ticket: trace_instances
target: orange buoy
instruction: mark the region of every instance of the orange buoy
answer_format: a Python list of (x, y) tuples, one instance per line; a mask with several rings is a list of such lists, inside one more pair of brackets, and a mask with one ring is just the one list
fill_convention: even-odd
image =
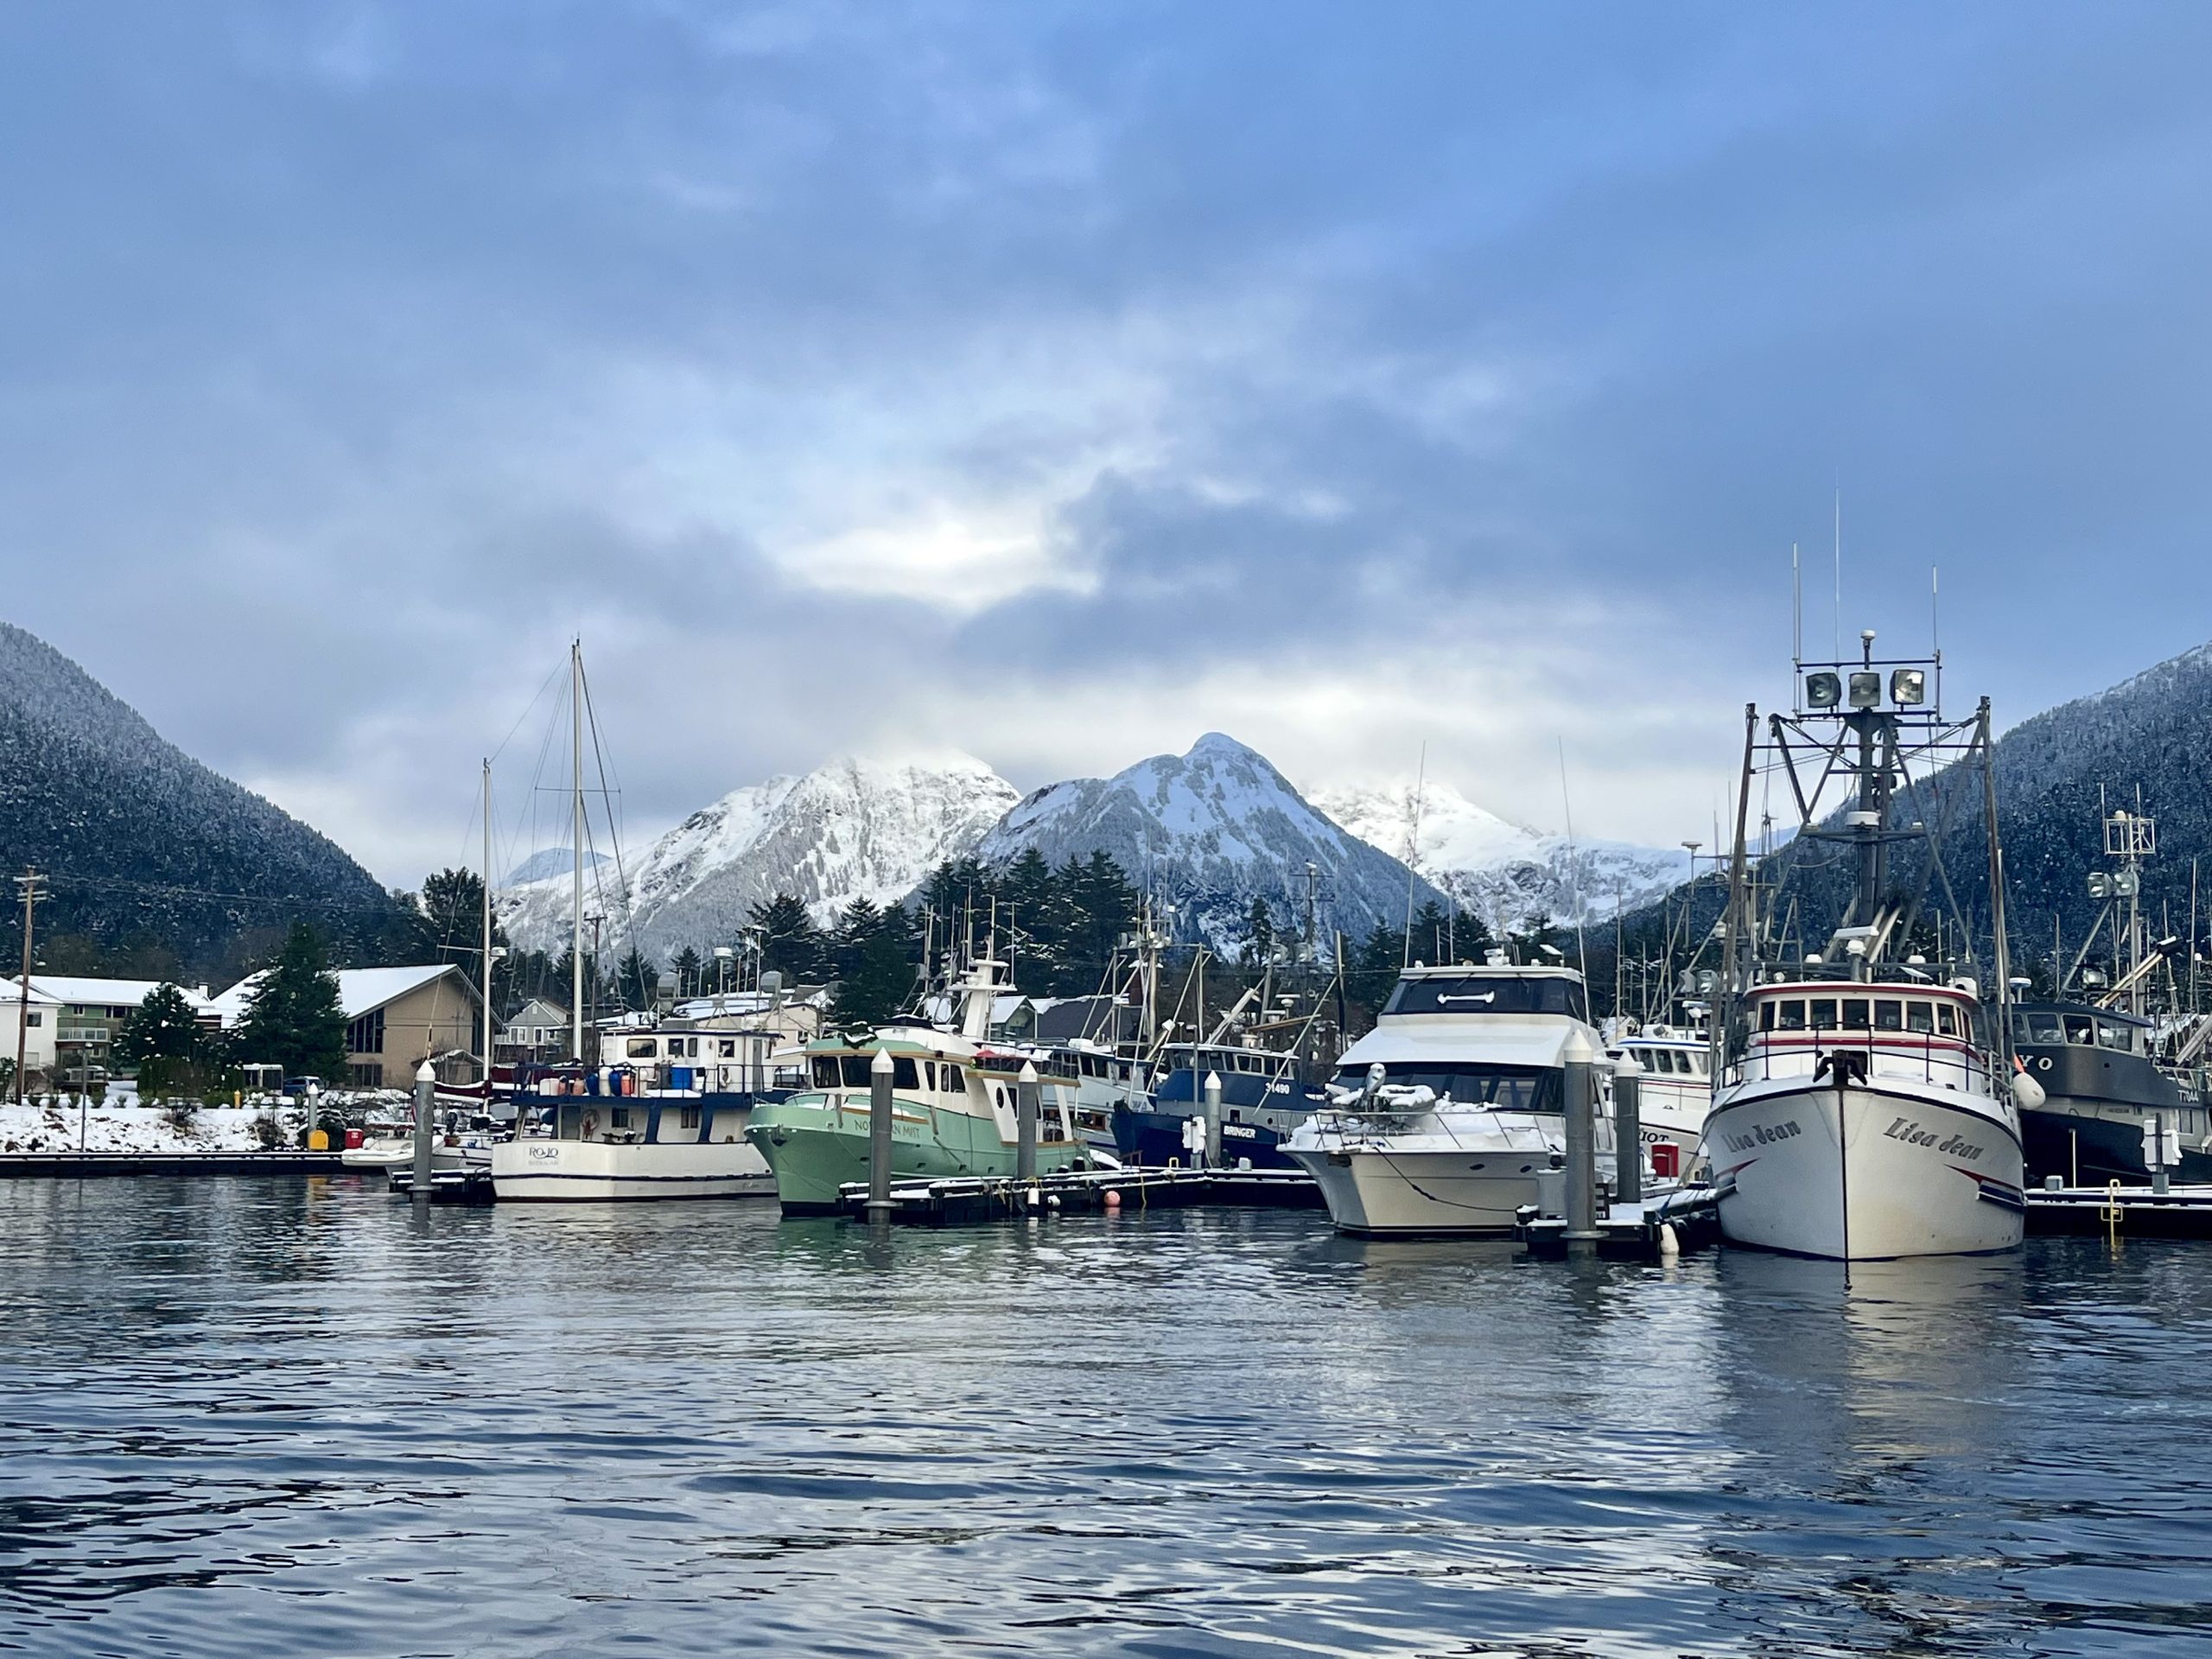
[(1109, 1189), (1104, 1193), (1103, 1203), (1104, 1209), (1110, 1212), (1119, 1211), (1122, 1206), (1122, 1196), (1119, 1191), (1115, 1189)]

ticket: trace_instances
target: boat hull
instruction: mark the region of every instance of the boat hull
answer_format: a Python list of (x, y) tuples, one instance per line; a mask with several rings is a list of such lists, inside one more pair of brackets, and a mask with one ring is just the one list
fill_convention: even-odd
[(1706, 1125), (1702, 1152), (1719, 1193), (1723, 1237), (1733, 1244), (1833, 1260), (1871, 1260), (2003, 1251), (2019, 1247), (2024, 1230), (2021, 1140), (1993, 1102), (1965, 1104), (1955, 1092), (1935, 1087), (1858, 1084), (1841, 1089), (1783, 1081), (1745, 1085), (1716, 1104)]
[[(1179, 1113), (1118, 1104), (1114, 1110), (1114, 1146), (1123, 1163), (1158, 1168), (1173, 1164), (1186, 1167), (1198, 1162), (1185, 1147), (1184, 1135), (1192, 1114), (1187, 1108)], [(1285, 1168), (1295, 1166), (1282, 1144), (1288, 1137), (1282, 1131), (1263, 1125), (1226, 1122), (1222, 1126), (1224, 1162), (1232, 1167), (1247, 1160), (1254, 1168)]]
[[(785, 1216), (829, 1215), (840, 1212), (840, 1189), (869, 1177), (869, 1127), (866, 1108), (836, 1109), (801, 1099), (757, 1107), (747, 1135), (772, 1172), (775, 1189)], [(893, 1117), (892, 1171), (893, 1180), (968, 1176), (1008, 1179), (1016, 1173), (1017, 1147), (1002, 1139), (995, 1122), (960, 1113), (925, 1111), (900, 1103)], [(1045, 1141), (1038, 1147), (1037, 1166), (1039, 1174), (1090, 1165), (1090, 1149), (1081, 1142)]]
[(2146, 1159), (2144, 1122), (2154, 1114), (2164, 1117), (2180, 1149), (2178, 1163), (2170, 1167), (2171, 1179), (2185, 1185), (2212, 1182), (2212, 1153), (2207, 1150), (2202, 1108), (2145, 1108), (2100, 1101), (2069, 1102), (2056, 1096), (2046, 1108), (2021, 1114), (2030, 1181), (2056, 1173), (2069, 1185), (2101, 1186), (2115, 1180), (2124, 1186), (2146, 1185), (2152, 1179)]
[(495, 1194), (500, 1202), (595, 1202), (772, 1197), (775, 1180), (761, 1154), (743, 1141), (702, 1143), (627, 1143), (567, 1140), (528, 1139), (501, 1143), (493, 1147), (491, 1168)]
[(1554, 1169), (1548, 1153), (1541, 1151), (1407, 1151), (1354, 1148), (1293, 1149), (1288, 1157), (1316, 1179), (1338, 1231), (1359, 1236), (1503, 1236), (1511, 1234), (1520, 1207), (1540, 1203), (1540, 1182)]

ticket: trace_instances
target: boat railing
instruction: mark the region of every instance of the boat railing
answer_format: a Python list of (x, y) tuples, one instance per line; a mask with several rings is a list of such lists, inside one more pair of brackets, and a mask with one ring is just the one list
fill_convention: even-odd
[(1811, 1042), (1774, 1043), (1762, 1032), (1751, 1047), (1725, 1067), (1721, 1084), (1727, 1088), (1747, 1083), (1823, 1077), (1822, 1062), (1837, 1054), (1866, 1056), (1869, 1080), (1885, 1078), (1922, 1082), (1963, 1092), (1988, 1093), (1991, 1090), (1988, 1062), (1978, 1050), (1961, 1047), (1956, 1038), (1904, 1032), (1890, 1032), (1840, 1038), (1834, 1033), (1819, 1032)]

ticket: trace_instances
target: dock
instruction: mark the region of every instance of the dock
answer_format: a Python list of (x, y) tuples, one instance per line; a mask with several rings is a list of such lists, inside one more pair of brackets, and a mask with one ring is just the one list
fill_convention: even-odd
[(2173, 1185), (2162, 1195), (2148, 1186), (2031, 1187), (2025, 1192), (2025, 1224), (2028, 1236), (2107, 1236), (2201, 1240), (2212, 1239), (2212, 1185)]
[[(1713, 1188), (1683, 1187), (1649, 1197), (1636, 1203), (1611, 1203), (1597, 1220), (1592, 1253), (1601, 1259), (1657, 1262), (1672, 1254), (1687, 1254), (1718, 1244), (1720, 1239), (1718, 1199)], [(1532, 1205), (1522, 1210), (1514, 1231), (1529, 1255), (1541, 1259), (1565, 1259), (1571, 1254), (1566, 1219), (1540, 1215)], [(1673, 1230), (1675, 1249), (1665, 1249), (1665, 1229)]]
[(187, 1152), (69, 1151), (0, 1154), (0, 1179), (16, 1177), (60, 1179), (136, 1175), (204, 1176), (228, 1175), (333, 1174), (346, 1173), (339, 1151), (316, 1152), (287, 1150)]
[[(952, 1177), (893, 1182), (888, 1218), (898, 1224), (944, 1226), (1066, 1215), (1141, 1214), (1149, 1210), (1209, 1205), (1268, 1208), (1318, 1209), (1325, 1207), (1318, 1185), (1300, 1170), (1267, 1168), (1128, 1168), (1058, 1172), (1021, 1182), (1010, 1178)], [(840, 1212), (852, 1219), (867, 1219), (867, 1184), (852, 1182), (839, 1189)]]
[[(495, 1203), (495, 1191), (488, 1166), (432, 1171), (430, 1180), (429, 1201), (435, 1205), (479, 1206)], [(392, 1196), (412, 1198), (414, 1192), (414, 1169), (410, 1166), (400, 1166), (388, 1171), (389, 1189)]]

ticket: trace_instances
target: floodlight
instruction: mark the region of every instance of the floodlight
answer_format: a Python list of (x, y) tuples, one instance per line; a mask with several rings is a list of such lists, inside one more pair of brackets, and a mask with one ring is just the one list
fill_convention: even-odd
[(1926, 678), (1924, 671), (1915, 668), (1900, 668), (1892, 671), (1890, 679), (1891, 701), (1901, 707), (1922, 705), (1925, 701)]
[(1853, 671), (1849, 677), (1849, 702), (1853, 709), (1871, 709), (1878, 706), (1881, 699), (1882, 677), (1876, 671)]
[(1839, 675), (1827, 671), (1818, 671), (1807, 675), (1805, 681), (1806, 702), (1810, 708), (1827, 709), (1834, 707), (1840, 702), (1842, 688)]

